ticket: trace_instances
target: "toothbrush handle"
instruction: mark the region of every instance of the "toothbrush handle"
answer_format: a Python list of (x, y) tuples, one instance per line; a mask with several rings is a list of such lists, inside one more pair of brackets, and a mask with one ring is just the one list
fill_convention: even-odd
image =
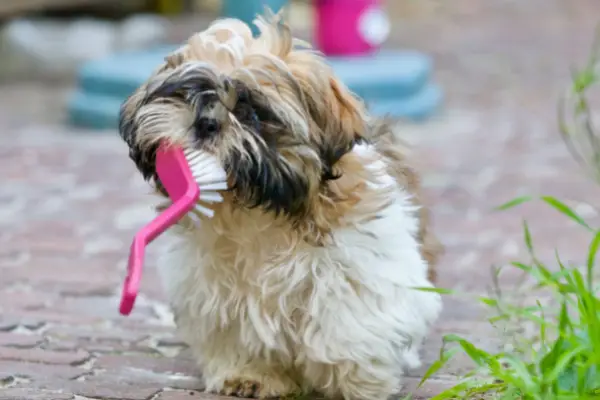
[(130, 247), (130, 251), (128, 263), (128, 272), (124, 283), (120, 306), (119, 310), (122, 315), (129, 315), (133, 308), (139, 289), (141, 278), (142, 269), (144, 264), (145, 248), (145, 238), (141, 235), (136, 235), (134, 238)]
[(130, 254), (128, 264), (128, 273), (125, 281), (119, 310), (122, 315), (129, 315), (133, 308), (139, 289), (144, 262), (146, 246), (167, 229), (176, 223), (192, 209), (199, 194), (198, 190), (191, 190), (183, 196), (177, 201), (172, 204), (141, 230), (134, 238), (130, 248)]

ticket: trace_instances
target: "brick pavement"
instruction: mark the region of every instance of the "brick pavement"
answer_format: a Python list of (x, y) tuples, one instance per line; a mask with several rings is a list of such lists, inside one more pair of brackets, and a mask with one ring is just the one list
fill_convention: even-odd
[[(118, 316), (117, 301), (131, 234), (151, 215), (151, 198), (127, 157), (125, 147), (113, 133), (92, 133), (66, 129), (61, 123), (65, 88), (14, 83), (0, 88), (0, 399), (76, 399), (171, 400), (217, 398), (200, 392), (199, 372), (176, 335), (155, 272), (149, 267), (144, 278), (142, 296), (129, 319)], [(596, 220), (598, 214), (586, 202), (598, 198), (599, 189), (586, 180), (570, 158), (556, 134), (554, 113), (556, 94), (566, 80), (571, 56), (583, 59), (593, 32), (592, 14), (599, 15), (600, 6), (584, 0), (568, 7), (566, 1), (543, 0), (546, 7), (536, 9), (539, 0), (532, 0), (517, 10), (512, 2), (493, 2), (497, 6), (474, 7), (476, 0), (459, 0), (451, 11), (411, 10), (412, 19), (399, 20), (394, 43), (425, 49), (436, 56), (439, 78), (449, 91), (448, 104), (437, 119), (421, 126), (402, 125), (401, 129), (415, 144), (415, 159), (422, 168), (438, 231), (448, 249), (439, 272), (440, 285), (479, 295), (487, 291), (491, 268), (523, 253), (520, 243), (520, 218), (528, 218), (541, 255), (550, 257), (556, 246), (567, 261), (580, 261), (588, 239), (582, 231), (547, 209), (533, 204), (502, 214), (490, 212), (492, 207), (516, 195), (543, 193), (574, 199), (579, 211)], [(469, 298), (446, 298), (445, 312), (424, 350), (426, 362), (436, 358), (442, 333), (461, 333), (486, 346), (495, 345), (481, 312)], [(466, 366), (458, 361), (417, 394), (424, 398), (450, 383)], [(422, 371), (413, 371), (408, 379), (407, 391), (415, 386)], [(510, 272), (502, 276), (507, 285), (517, 282), (520, 276)]]

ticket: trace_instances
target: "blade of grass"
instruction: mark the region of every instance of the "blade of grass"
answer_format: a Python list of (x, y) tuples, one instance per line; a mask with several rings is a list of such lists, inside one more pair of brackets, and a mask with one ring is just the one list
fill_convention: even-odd
[(527, 223), (524, 219), (522, 223), (523, 224), (524, 240), (529, 253), (532, 256), (534, 256), (533, 242), (532, 239), (531, 234)]
[(496, 207), (495, 210), (500, 211), (507, 210), (515, 207), (526, 202), (528, 202), (533, 199), (532, 198), (531, 196), (521, 196), (523, 197), (518, 197), (500, 205), (500, 206)]
[(412, 287), (412, 289), (425, 292), (430, 292), (447, 295), (448, 294), (452, 294), (456, 293), (452, 290), (450, 289), (431, 287)]
[(587, 262), (587, 282), (589, 291), (593, 291), (593, 285), (594, 281), (593, 272), (597, 253), (600, 246), (600, 230), (596, 232), (590, 244), (588, 253)]
[(584, 227), (590, 231), (594, 231), (585, 221), (583, 218), (576, 213), (569, 207), (565, 204), (557, 199), (551, 196), (542, 196), (541, 199), (549, 205), (555, 209), (568, 217), (575, 222)]
[(457, 354), (460, 349), (455, 347), (444, 352), (439, 359), (432, 364), (425, 373), (418, 385), (417, 388), (420, 388), (430, 377), (436, 373), (442, 368)]
[(578, 346), (565, 352), (558, 357), (555, 361), (553, 367), (548, 374), (544, 375), (544, 381), (547, 383), (551, 383), (557, 381), (560, 376), (564, 374), (565, 370), (569, 367), (575, 357), (576, 357), (586, 350), (586, 346), (582, 345)]

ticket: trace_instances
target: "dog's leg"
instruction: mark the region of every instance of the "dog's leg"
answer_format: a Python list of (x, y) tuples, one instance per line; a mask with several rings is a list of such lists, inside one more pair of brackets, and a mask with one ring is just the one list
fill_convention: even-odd
[[(207, 329), (206, 321), (177, 313), (177, 324), (181, 337), (185, 339), (200, 365), (207, 391), (224, 395), (248, 398), (264, 398), (279, 397), (299, 393), (299, 387), (293, 379), (288, 367), (276, 354), (266, 350), (263, 343), (251, 334), (242, 335), (237, 322), (224, 329)], [(216, 325), (217, 321), (212, 320), (212, 324)], [(287, 365), (292, 363), (288, 360)]]
[(303, 364), (304, 379), (309, 386), (331, 398), (342, 398), (346, 400), (385, 400), (391, 395), (398, 392), (401, 387), (401, 370), (387, 360), (372, 359), (361, 362), (351, 360), (339, 361), (332, 364), (309, 360)]
[(228, 360), (221, 358), (213, 358), (205, 365), (205, 379), (207, 387), (207, 391), (218, 393), (223, 395), (247, 398), (265, 398), (282, 397), (299, 393), (299, 387), (282, 369), (267, 365), (264, 362), (252, 361), (236, 365), (234, 360)]
[(306, 383), (312, 388), (330, 397), (341, 397), (347, 400), (385, 400), (400, 390), (404, 368), (414, 368), (420, 365), (418, 350), (427, 331), (427, 327), (439, 310), (440, 303), (438, 294), (414, 290), (403, 294), (404, 300), (399, 296), (382, 297), (376, 294), (369, 295), (363, 287), (360, 295), (328, 296), (326, 300), (317, 302), (325, 305), (312, 315), (302, 334), (303, 342), (297, 361)]

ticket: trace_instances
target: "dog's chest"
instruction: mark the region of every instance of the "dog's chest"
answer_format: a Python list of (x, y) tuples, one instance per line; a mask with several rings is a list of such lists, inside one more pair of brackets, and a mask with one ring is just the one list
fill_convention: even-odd
[(333, 244), (321, 247), (312, 246), (296, 237), (289, 229), (263, 229), (259, 232), (250, 224), (241, 224), (237, 231), (220, 232), (216, 230), (179, 232), (171, 236), (173, 240), (165, 259), (160, 263), (173, 309), (180, 318), (179, 325), (185, 321), (191, 336), (206, 337), (215, 334), (230, 334), (241, 340), (256, 340), (269, 348), (289, 348), (290, 344), (301, 340), (300, 335), (311, 322), (329, 313), (337, 315), (341, 312), (365, 312), (385, 299), (397, 297), (405, 286), (422, 286), (426, 284), (426, 266), (420, 257), (414, 234), (417, 225), (412, 212), (405, 201), (394, 203), (378, 218), (358, 226), (336, 231)]
[(272, 314), (296, 315), (303, 311), (309, 311), (330, 296), (338, 297), (366, 289), (368, 282), (380, 272), (396, 270), (398, 244), (391, 240), (390, 227), (397, 231), (392, 219), (387, 222), (379, 221), (356, 228), (347, 229), (337, 232), (332, 244), (320, 247), (310, 245), (286, 229), (266, 229), (259, 232), (244, 232), (245, 228), (242, 224), (237, 231), (230, 231), (226, 234), (210, 235), (205, 232), (191, 232), (178, 236), (171, 252), (178, 260), (172, 262), (174, 269), (168, 273), (177, 276), (171, 279), (177, 288), (178, 296), (186, 296), (202, 303), (223, 304), (227, 305), (226, 309), (243, 311), (251, 307), (259, 308), (262, 313)]

